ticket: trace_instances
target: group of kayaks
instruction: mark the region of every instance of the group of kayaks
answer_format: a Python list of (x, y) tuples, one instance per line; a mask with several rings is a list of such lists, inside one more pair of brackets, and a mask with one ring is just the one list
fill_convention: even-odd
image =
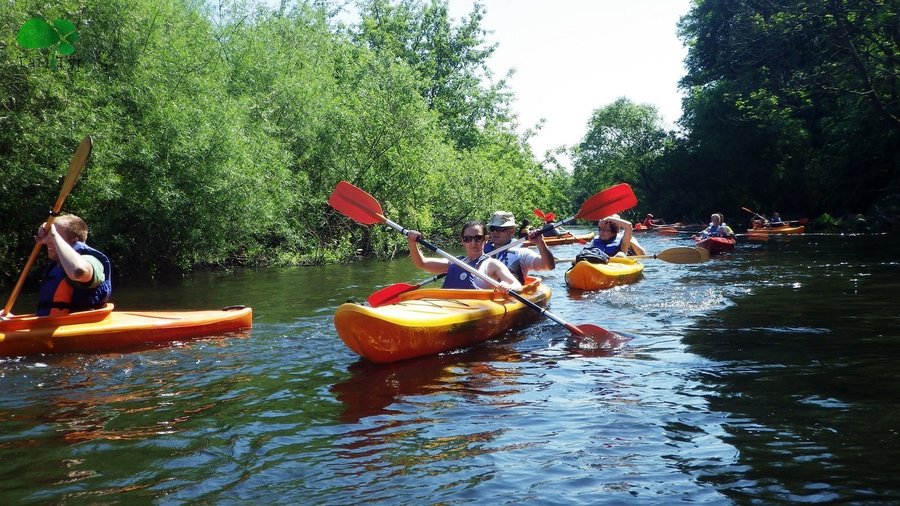
[[(767, 240), (770, 236), (786, 234), (802, 234), (805, 230), (805, 225), (791, 226), (787, 223), (776, 225), (755, 225), (748, 229), (745, 235), (752, 240)], [(734, 250), (736, 243), (735, 237), (702, 237), (694, 235), (695, 246), (708, 250), (711, 255), (715, 255), (730, 252)], [(634, 231), (653, 231), (662, 234), (696, 233), (702, 229), (702, 225), (663, 225), (650, 228), (636, 223)]]

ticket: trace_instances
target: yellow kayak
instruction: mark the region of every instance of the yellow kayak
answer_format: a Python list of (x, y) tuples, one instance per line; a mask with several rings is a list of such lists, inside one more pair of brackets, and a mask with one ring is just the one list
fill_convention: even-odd
[(20, 356), (49, 353), (89, 352), (151, 344), (252, 328), (252, 309), (241, 306), (219, 310), (189, 311), (116, 311), (112, 304), (107, 304), (103, 309), (79, 312), (57, 317), (39, 317), (32, 315), (15, 316), (7, 320), (0, 321), (0, 356)]
[[(334, 322), (338, 335), (351, 350), (367, 360), (378, 363), (387, 363), (473, 345), (497, 336), (510, 329), (538, 318), (540, 313), (515, 299), (493, 290), (439, 289), (419, 289), (399, 295), (398, 302), (374, 308), (356, 303), (347, 303), (340, 306), (335, 313)], [(530, 278), (521, 295), (526, 299), (542, 307), (548, 306), (551, 290), (535, 278)]]
[(595, 264), (585, 261), (578, 262), (565, 273), (565, 280), (570, 287), (582, 290), (595, 290), (606, 289), (618, 285), (634, 283), (641, 279), (644, 266), (636, 260), (622, 257), (611, 257), (608, 264)]

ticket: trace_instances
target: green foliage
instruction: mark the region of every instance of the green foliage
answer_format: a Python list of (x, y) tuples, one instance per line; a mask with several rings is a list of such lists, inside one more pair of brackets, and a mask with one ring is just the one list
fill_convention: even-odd
[[(689, 47), (686, 75), (681, 84), (689, 92), (682, 123), (689, 135), (680, 148), (692, 155), (696, 188), (709, 193), (712, 188), (726, 186), (729, 194), (716, 205), (738, 198), (800, 213), (818, 213), (831, 208), (839, 211), (864, 210), (881, 195), (900, 189), (900, 149), (900, 89), (897, 85), (899, 40), (897, 34), (898, 5), (894, 2), (871, 2), (866, 0), (806, 1), (783, 3), (763, 3), (744, 0), (705, 0), (696, 3), (681, 24), (681, 33)], [(699, 200), (695, 192), (687, 201)]]
[[(534, 206), (564, 214), (570, 180), (565, 173), (538, 166), (523, 139), (514, 134), (502, 85), (483, 88), (478, 77), (492, 48), (484, 44), (479, 14), (456, 26), (446, 16), (446, 3), (402, 4), (417, 17), (424, 43), (416, 47), (416, 59), (398, 58), (396, 47), (363, 43), (358, 34), (391, 31), (370, 26), (351, 37), (322, 10), (305, 4), (277, 10), (239, 1), (210, 5), (169, 0), (115, 0), (87, 4), (65, 0), (48, 9), (35, 2), (20, 0), (0, 12), (0, 90), (0, 192), (0, 284), (14, 280), (33, 245), (31, 238), (59, 191), (58, 180), (83, 136), (95, 137), (93, 154), (63, 209), (83, 216), (90, 225), (90, 243), (111, 255), (119, 278), (206, 266), (317, 263), (345, 259), (361, 252), (387, 257), (405, 251), (405, 239), (384, 227), (361, 227), (325, 204), (337, 181), (347, 180), (373, 193), (393, 220), (439, 237), (455, 235), (459, 224), (469, 219), (487, 219), (495, 209), (506, 208), (525, 218)], [(58, 67), (49, 66), (43, 50), (21, 48), (10, 39), (25, 22), (32, 18), (71, 20), (73, 26), (53, 25), (71, 43), (78, 37), (78, 50), (67, 57), (61, 50)]]
[[(595, 110), (589, 122), (588, 131), (573, 152), (572, 156), (574, 163), (573, 184), (576, 189), (574, 196), (579, 203), (595, 193), (620, 182), (638, 183), (653, 180), (651, 173), (655, 163), (662, 155), (667, 144), (667, 136), (662, 124), (662, 120), (656, 108), (650, 105), (638, 105), (626, 98), (620, 98), (613, 103)], [(636, 192), (640, 201), (643, 196)]]

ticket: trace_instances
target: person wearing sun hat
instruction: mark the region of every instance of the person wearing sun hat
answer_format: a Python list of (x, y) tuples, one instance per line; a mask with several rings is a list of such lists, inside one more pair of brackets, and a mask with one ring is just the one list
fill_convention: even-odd
[(632, 246), (633, 240), (632, 226), (630, 221), (623, 219), (616, 214), (598, 221), (598, 234), (587, 247), (601, 249), (609, 256), (626, 256), (629, 250)]
[[(505, 264), (517, 278), (523, 283), (530, 270), (551, 270), (555, 268), (555, 260), (543, 239), (543, 235), (532, 232), (529, 236), (529, 240), (538, 247), (539, 254), (530, 249), (514, 247), (500, 253), (495, 257)], [(484, 252), (488, 253), (498, 248), (505, 246), (511, 242), (516, 232), (517, 228), (514, 216), (511, 212), (498, 210), (492, 215), (488, 225), (488, 229), (490, 236), (490, 241), (485, 245)]]

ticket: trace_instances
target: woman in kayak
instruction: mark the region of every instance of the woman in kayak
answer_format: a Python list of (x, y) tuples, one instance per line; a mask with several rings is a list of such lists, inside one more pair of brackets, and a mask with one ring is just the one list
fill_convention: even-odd
[[(461, 238), (466, 254), (458, 258), (499, 283), (504, 291), (522, 291), (522, 285), (511, 272), (505, 264), (493, 258), (487, 258), (481, 261), (486, 237), (484, 225), (477, 221), (469, 221), (462, 227)], [(492, 286), (482, 279), (471, 274), (462, 268), (444, 258), (424, 258), (415, 239), (422, 236), (419, 231), (411, 230), (407, 234), (411, 259), (414, 265), (431, 273), (447, 273), (444, 283), (442, 288), (471, 289), (488, 289)]]
[(622, 219), (616, 215), (614, 215), (598, 221), (598, 234), (587, 247), (602, 249), (609, 256), (625, 256), (632, 244), (632, 225), (629, 221)]

